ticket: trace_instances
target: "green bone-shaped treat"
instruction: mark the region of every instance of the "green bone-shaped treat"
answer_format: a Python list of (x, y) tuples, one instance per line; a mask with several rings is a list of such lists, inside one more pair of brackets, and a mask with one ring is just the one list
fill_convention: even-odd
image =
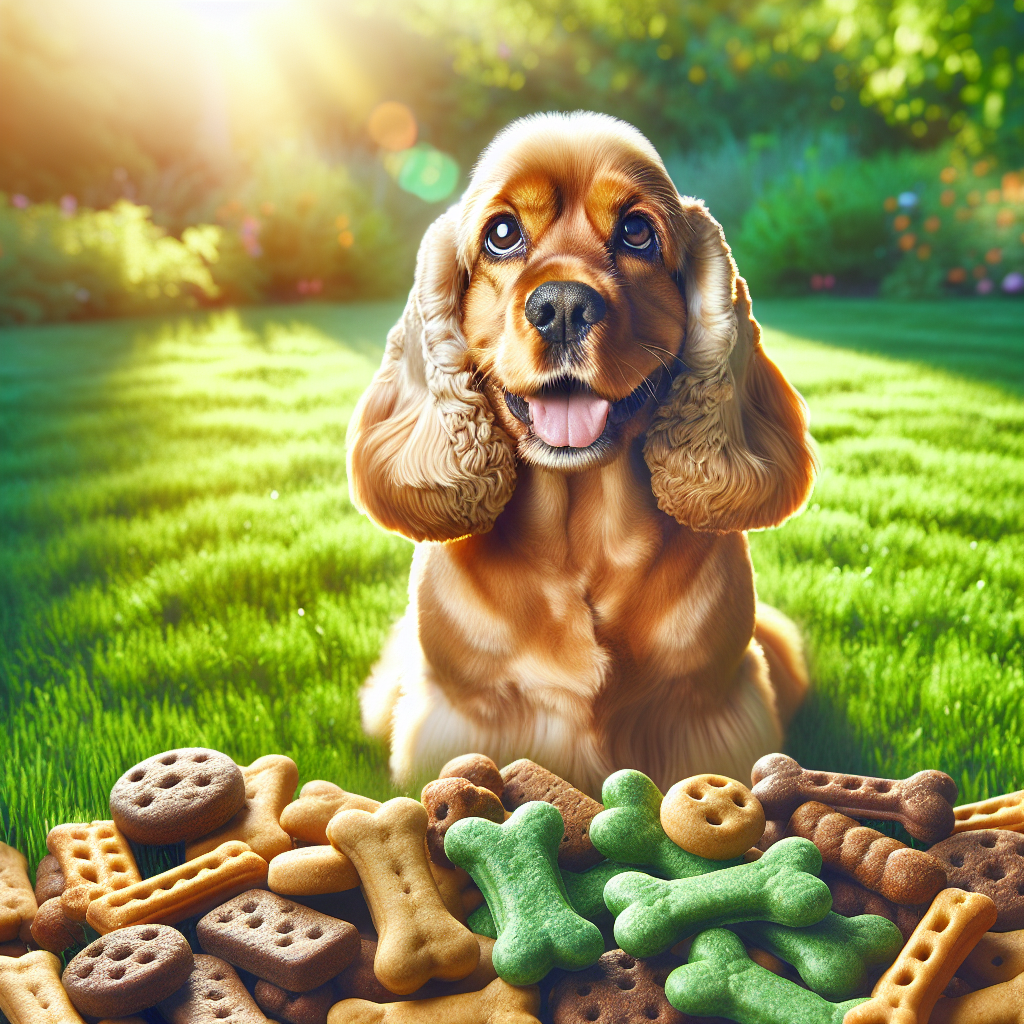
[(693, 878), (664, 881), (640, 872), (628, 872), (611, 879), (605, 888), (605, 902), (616, 917), (613, 935), (621, 948), (633, 957), (646, 957), (658, 954), (686, 936), (702, 930), (745, 921), (769, 921), (794, 927), (806, 927), (821, 920), (831, 909), (831, 895), (826, 884), (815, 876), (821, 867), (821, 855), (812, 842), (792, 836), (775, 844), (758, 860)]
[(740, 858), (722, 861), (706, 859), (683, 850), (668, 837), (661, 825), (660, 812), (663, 796), (651, 779), (641, 772), (633, 769), (623, 769), (608, 776), (603, 785), (602, 798), (605, 810), (596, 815), (590, 826), (590, 837), (594, 846), (610, 860), (642, 867), (654, 874), (670, 879), (687, 878), (739, 864)]
[(672, 972), (666, 982), (666, 996), (673, 1007), (686, 1014), (699, 1017), (718, 1016), (743, 1024), (841, 1024), (846, 1013), (866, 1000), (854, 999), (839, 1003), (833, 1003), (755, 964), (747, 955), (740, 938), (725, 929), (712, 929), (699, 934), (691, 946), (688, 963)]
[(846, 999), (864, 986), (871, 968), (887, 968), (893, 962), (903, 946), (903, 939), (899, 930), (892, 922), (875, 915), (865, 915), (849, 918), (831, 912), (817, 924), (797, 929), (767, 922), (750, 922), (737, 924), (732, 927), (753, 945), (769, 951), (794, 966), (810, 989), (829, 1000)]
[[(603, 861), (583, 872), (573, 872), (561, 868), (561, 875), (570, 907), (581, 917), (598, 925), (610, 923), (612, 916), (604, 901), (604, 888), (608, 880), (617, 875), (630, 870), (631, 866), (609, 861)], [(486, 902), (469, 914), (467, 923), (474, 933), (497, 939), (497, 931), (491, 911)]]
[(482, 818), (465, 818), (452, 825), (445, 836), (445, 852), (451, 861), (468, 872), (482, 892), (494, 918), (497, 936), (492, 954), (493, 966), (500, 977), (510, 984), (523, 986), (536, 983), (554, 967), (577, 971), (595, 963), (604, 952), (604, 940), (597, 926), (579, 916), (570, 906), (557, 863), (558, 848), (565, 828), (560, 811), (550, 803), (532, 800), (520, 806), (502, 826)]

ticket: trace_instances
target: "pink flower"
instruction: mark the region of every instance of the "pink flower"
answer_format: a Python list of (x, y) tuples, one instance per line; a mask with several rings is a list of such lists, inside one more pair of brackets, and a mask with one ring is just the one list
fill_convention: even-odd
[(18, 209), (26, 209), (30, 204), (28, 197), (20, 193), (16, 193), (11, 198), (11, 205)]
[(983, 278), (977, 282), (975, 289), (979, 295), (988, 295), (993, 291), (994, 285), (991, 279), (987, 278)]
[(77, 209), (78, 203), (76, 197), (70, 194), (66, 194), (61, 197), (59, 205), (63, 216), (67, 218), (73, 216)]

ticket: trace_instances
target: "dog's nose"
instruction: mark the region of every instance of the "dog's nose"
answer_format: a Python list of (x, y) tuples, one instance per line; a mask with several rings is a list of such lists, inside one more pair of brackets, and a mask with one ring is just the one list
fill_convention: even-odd
[(605, 317), (607, 309), (605, 301), (595, 289), (576, 281), (549, 281), (540, 285), (528, 296), (525, 306), (525, 316), (548, 344), (580, 344), (590, 326), (600, 321)]

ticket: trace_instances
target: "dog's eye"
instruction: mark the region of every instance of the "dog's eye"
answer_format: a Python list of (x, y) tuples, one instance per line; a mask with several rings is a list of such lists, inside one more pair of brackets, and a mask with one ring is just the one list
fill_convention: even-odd
[(491, 255), (498, 256), (508, 255), (519, 247), (523, 240), (521, 230), (515, 219), (508, 214), (499, 218), (492, 224), (485, 237), (485, 248)]
[(647, 220), (641, 216), (632, 214), (623, 221), (620, 231), (621, 240), (630, 248), (637, 249), (644, 249), (648, 247), (654, 237), (654, 232)]

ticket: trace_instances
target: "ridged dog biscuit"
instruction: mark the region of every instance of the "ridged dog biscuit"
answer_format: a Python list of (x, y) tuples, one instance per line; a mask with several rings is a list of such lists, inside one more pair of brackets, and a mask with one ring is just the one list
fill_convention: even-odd
[(266, 1017), (253, 1000), (233, 967), (218, 957), (205, 954), (195, 954), (193, 969), (183, 985), (173, 994), (158, 1004), (158, 1008), (163, 1018), (171, 1024), (236, 1024), (268, 1024)]
[(47, 837), (47, 848), (58, 860), (65, 879), (65, 888), (60, 898), (65, 913), (70, 920), (85, 921), (88, 907), (92, 901), (106, 894), (118, 891), (140, 881), (141, 877), (127, 840), (118, 830), (113, 821), (95, 821), (88, 824), (80, 823), (62, 824), (51, 829)]
[(1024, 833), (1024, 790), (954, 807), (954, 834), (966, 831), (997, 828)]
[(315, 779), (305, 784), (300, 791), (298, 798), (283, 809), (280, 818), (281, 827), (296, 840), (312, 844), (324, 845), (329, 843), (326, 833), (327, 824), (334, 815), (342, 810), (357, 809), (373, 813), (380, 805), (379, 801), (346, 791), (333, 783)]
[(27, 873), (28, 861), (17, 849), (0, 842), (0, 942), (7, 942), (19, 938), (23, 941), (30, 939), (30, 928), (38, 907), (33, 888)]
[(90, 905), (87, 920), (89, 925), (101, 934), (136, 924), (154, 923), (173, 924), (205, 912), (237, 894), (265, 882), (268, 863), (240, 842), (228, 842), (207, 854), (95, 901)]
[(290, 850), (276, 856), (270, 862), (267, 883), (270, 890), (282, 895), (320, 895), (350, 890), (359, 886), (359, 878), (354, 866), (349, 858), (332, 847), (316, 845)]
[(713, 860), (727, 860), (742, 855), (762, 838), (766, 820), (760, 804), (745, 786), (725, 775), (705, 774), (682, 780), (671, 787), (661, 803), (660, 821), (668, 837), (685, 851)]
[(233, 840), (242, 841), (267, 861), (293, 847), (292, 839), (279, 823), (284, 808), (292, 801), (298, 781), (298, 768), (293, 760), (283, 755), (265, 755), (241, 770), (245, 783), (245, 804), (239, 812), (216, 831), (186, 846), (186, 856), (190, 860), (214, 849), (223, 843)]
[(11, 1024), (84, 1024), (83, 1019), (72, 1004), (61, 983), (61, 962), (57, 956), (44, 950), (37, 950), (19, 958), (0, 958), (0, 1010)]

